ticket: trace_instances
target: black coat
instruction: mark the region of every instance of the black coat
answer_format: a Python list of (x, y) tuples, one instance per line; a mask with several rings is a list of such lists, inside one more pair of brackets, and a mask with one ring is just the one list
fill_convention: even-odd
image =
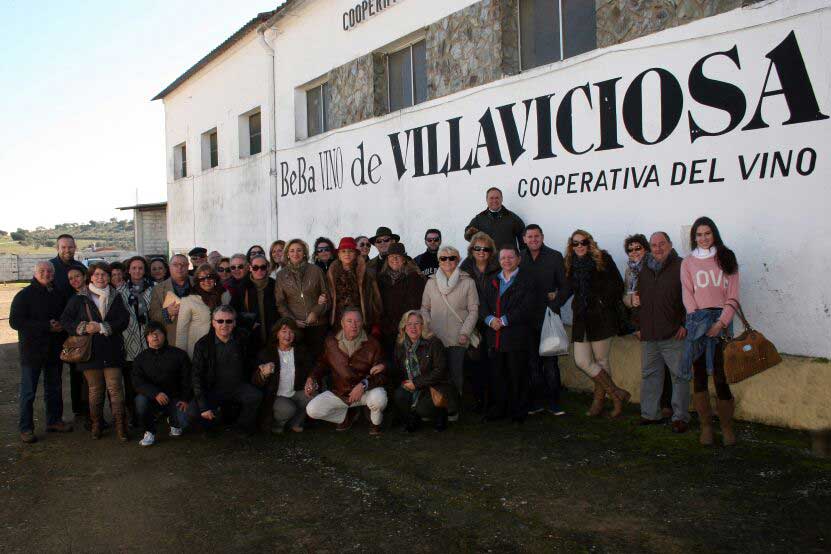
[(153, 398), (162, 391), (171, 399), (188, 401), (192, 398), (191, 367), (190, 360), (186, 352), (176, 347), (165, 344), (162, 348), (158, 349), (147, 348), (134, 359), (131, 374), (133, 386), (137, 393), (149, 398)]
[(86, 306), (94, 322), (109, 324), (110, 330), (110, 335), (97, 334), (92, 336), (92, 347), (89, 361), (77, 364), (77, 369), (81, 371), (93, 369), (98, 370), (106, 368), (124, 368), (124, 352), (122, 334), (126, 329), (129, 323), (129, 313), (120, 294), (111, 287), (110, 304), (103, 321), (95, 304), (86, 293), (80, 293), (70, 299), (61, 317), (61, 324), (70, 335), (80, 335), (78, 328), (81, 322), (89, 322)]
[(381, 334), (386, 338), (397, 336), (400, 319), (407, 311), (420, 309), (426, 280), (414, 263), (408, 262), (403, 269), (406, 274), (393, 285), (386, 264), (378, 276), (377, 281), (383, 308), (380, 320)]
[(477, 268), (475, 260), (473, 256), (469, 256), (462, 262), (460, 267), (461, 271), (465, 271), (469, 276), (473, 278), (476, 284), (478, 293), (481, 296), (486, 284), (489, 283), (490, 279), (501, 270), (494, 254), (493, 253), (484, 272), (479, 272)]
[(490, 326), (486, 326), (486, 336), (489, 350), (495, 350), (499, 352), (507, 352), (527, 349), (531, 346), (529, 339), (534, 319), (533, 305), (534, 283), (529, 273), (520, 269), (510, 286), (501, 297), (499, 293), (500, 281), (497, 274), (491, 277), (480, 296), (479, 319), (484, 322), (487, 317), (492, 315), (498, 317), (506, 316), (508, 324), (498, 332), (494, 331)]
[[(546, 307), (559, 314), (561, 308), (568, 298), (570, 294), (565, 274), (564, 258), (560, 252), (543, 245), (535, 261), (528, 250), (523, 251), (520, 268), (530, 274), (534, 283), (534, 296), (533, 307), (535, 311), (535, 327), (541, 327)], [(553, 301), (549, 301), (547, 295), (550, 291), (558, 293)]]
[(418, 266), (421, 272), (424, 276), (429, 278), (431, 275), (435, 274), (439, 266), (437, 251), (433, 252), (427, 249), (426, 251), (418, 255), (414, 259), (414, 261)]
[[(620, 319), (618, 309), (618, 303), (622, 304), (623, 282), (621, 275), (611, 256), (604, 251), (603, 256), (605, 266), (603, 271), (596, 270), (592, 273), (589, 290), (587, 309), (582, 313), (578, 313), (573, 304), (572, 340), (576, 342), (592, 341), (598, 341), (618, 335), (620, 330)], [(570, 290), (577, 295), (577, 282), (573, 270), (568, 277)]]
[[(259, 345), (263, 345), (265, 341), (261, 335), (264, 333), (266, 340), (269, 335), (272, 327), (279, 318), (275, 296), (275, 280), (269, 276), (263, 296), (263, 304), (265, 312), (264, 317), (260, 314), (256, 285), (247, 277), (241, 281), (237, 294), (232, 296), (231, 305), (237, 312), (237, 319), (239, 324), (252, 331), (252, 339), (257, 340)], [(264, 320), (264, 329), (254, 329), (256, 324), (260, 324)]]
[[(448, 398), (455, 394), (455, 389), (449, 380), (449, 374), (444, 346), (439, 338), (433, 336), (426, 340), (422, 340), (417, 348), (416, 353), (419, 363), (419, 376), (412, 380), (417, 390), (428, 390), (431, 386), (437, 389)], [(405, 367), (406, 354), (404, 344), (396, 341), (393, 359), (393, 367), (388, 372), (390, 381), (395, 387), (408, 378)]]
[(31, 284), (19, 292), (13, 299), (10, 312), (9, 323), (12, 328), (18, 331), (18, 346), (22, 365), (40, 367), (47, 363), (59, 363), (59, 357), (62, 344), (67, 335), (63, 332), (55, 333), (50, 331), (50, 320), (60, 320), (67, 299), (56, 288), (48, 289), (32, 278)]
[[(208, 405), (205, 398), (205, 392), (213, 390), (217, 382), (215, 333), (212, 328), (209, 333), (197, 341), (194, 347), (192, 363), (192, 378), (193, 396), (202, 411), (207, 410)], [(243, 361), (243, 374), (240, 381), (250, 382), (255, 362), (255, 353), (251, 346), (250, 333), (239, 327), (234, 330), (235, 343), (239, 351), (240, 357)]]
[(85, 275), (88, 269), (79, 261), (73, 259), (69, 264), (64, 264), (60, 257), (56, 257), (48, 261), (54, 266), (54, 276), (53, 285), (64, 298), (67, 302), (75, 293), (68, 281), (68, 271), (73, 268), (79, 268)]
[(475, 230), (488, 234), (494, 242), (497, 248), (507, 245), (512, 245), (520, 249), (524, 247), (522, 236), (524, 232), (525, 225), (520, 217), (503, 206), (497, 214), (493, 214), (486, 208), (472, 219), (465, 230), (465, 239), (470, 240)]

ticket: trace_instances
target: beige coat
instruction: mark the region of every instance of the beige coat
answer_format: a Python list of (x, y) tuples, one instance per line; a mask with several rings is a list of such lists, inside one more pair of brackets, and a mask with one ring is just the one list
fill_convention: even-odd
[(169, 278), (153, 286), (149, 310), (149, 315), (150, 319), (159, 323), (165, 325), (167, 333), (167, 342), (172, 345), (176, 344), (176, 331), (177, 327), (176, 320), (170, 323), (165, 321), (163, 313), (163, 306), (164, 300), (168, 292), (173, 292), (172, 280)]
[[(450, 279), (451, 288), (446, 296), (446, 304), (437, 281), (441, 269), (428, 280), (423, 294), (421, 311), (425, 322), (446, 347), (459, 346), (458, 337), (463, 334), (469, 337), (475, 326), (478, 316), (479, 299), (475, 282), (468, 274), (457, 269), (458, 277)], [(449, 302), (458, 317), (447, 307)]]
[(176, 333), (175, 346), (187, 352), (190, 357), (192, 357), (195, 344), (210, 331), (211, 325), (211, 311), (198, 294), (192, 294), (181, 299), (180, 311), (176, 323)]

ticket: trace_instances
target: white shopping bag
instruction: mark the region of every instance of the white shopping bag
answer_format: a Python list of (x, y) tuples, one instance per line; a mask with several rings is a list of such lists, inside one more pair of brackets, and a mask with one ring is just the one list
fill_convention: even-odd
[(541, 332), (539, 348), (539, 355), (545, 357), (567, 355), (568, 353), (569, 340), (560, 316), (552, 311), (550, 308), (546, 308), (546, 312)]

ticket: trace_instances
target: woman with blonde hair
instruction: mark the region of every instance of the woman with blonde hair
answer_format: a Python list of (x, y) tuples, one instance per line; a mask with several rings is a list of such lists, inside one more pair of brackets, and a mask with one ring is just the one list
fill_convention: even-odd
[(417, 430), (423, 418), (433, 419), (435, 430), (440, 431), (446, 430), (448, 418), (448, 404), (452, 405), (451, 410), (456, 411), (456, 393), (448, 378), (448, 371), (443, 343), (430, 330), (419, 310), (409, 310), (403, 314), (399, 324), (399, 329), (394, 351), (391, 381), (400, 383), (393, 396), (395, 404), (404, 419), (406, 432), (413, 432)]
[(276, 240), (269, 246), (269, 271), (270, 269), (269, 277), (276, 279), (277, 273), (285, 266), (285, 252), (286, 242), (283, 240)]
[(566, 246), (565, 267), (570, 290), (573, 294), (572, 309), (573, 314), (572, 331), (575, 364), (594, 381), (594, 400), (587, 414), (593, 417), (602, 414), (605, 395), (609, 395), (615, 405), (611, 417), (620, 417), (624, 405), (631, 397), (630, 393), (616, 386), (611, 377), (611, 369), (609, 357), (612, 337), (618, 334), (620, 322), (616, 306), (623, 294), (623, 280), (611, 256), (605, 251), (600, 249), (591, 234), (579, 228), (572, 233)]

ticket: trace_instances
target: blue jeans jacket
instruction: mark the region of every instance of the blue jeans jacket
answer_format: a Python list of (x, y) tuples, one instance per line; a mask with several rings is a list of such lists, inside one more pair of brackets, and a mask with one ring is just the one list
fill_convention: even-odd
[[(692, 365), (702, 354), (706, 354), (706, 366), (708, 375), (712, 375), (714, 370), (714, 364), (715, 350), (720, 341), (720, 337), (709, 337), (705, 334), (722, 315), (722, 309), (701, 309), (687, 315), (685, 325), (687, 332), (684, 348), (684, 353), (679, 370), (684, 378), (688, 379), (692, 378)], [(732, 324), (728, 327), (732, 332)]]

